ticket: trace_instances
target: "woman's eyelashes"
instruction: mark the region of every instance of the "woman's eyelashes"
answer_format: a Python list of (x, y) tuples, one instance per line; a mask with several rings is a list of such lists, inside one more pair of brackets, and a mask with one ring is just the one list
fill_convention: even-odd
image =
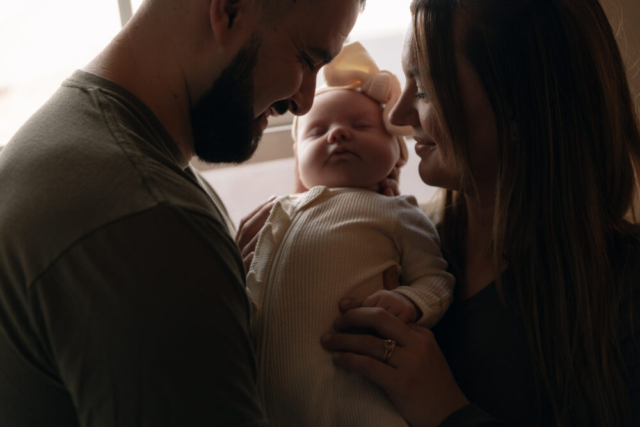
[(420, 85), (416, 84), (415, 93), (414, 95), (416, 99), (427, 101), (429, 98), (427, 91), (421, 88)]
[(429, 98), (427, 91), (422, 88), (420, 83), (418, 82), (417, 78), (414, 77), (411, 81), (412, 88), (414, 92), (414, 96), (415, 98), (420, 100), (427, 101)]

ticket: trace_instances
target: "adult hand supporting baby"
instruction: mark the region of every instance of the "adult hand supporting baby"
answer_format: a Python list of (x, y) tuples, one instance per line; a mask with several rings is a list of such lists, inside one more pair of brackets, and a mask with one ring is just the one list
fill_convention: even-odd
[(276, 196), (272, 196), (267, 201), (260, 205), (253, 211), (241, 220), (236, 237), (236, 242), (241, 252), (246, 272), (248, 271), (252, 261), (260, 231), (266, 222), (273, 207), (275, 202)]
[(390, 197), (397, 196), (401, 195), (399, 188), (400, 168), (397, 166), (393, 168), (393, 169), (387, 178), (382, 181), (379, 185), (380, 187), (380, 193)]
[[(470, 403), (459, 388), (443, 355), (432, 333), (429, 329), (412, 324), (406, 324), (388, 311), (379, 307), (362, 307), (362, 301), (352, 300), (343, 300), (339, 307), (344, 314), (335, 321), (334, 326), (336, 333), (324, 335), (321, 340), (323, 347), (334, 352), (333, 361), (336, 366), (362, 375), (382, 387), (405, 419), (413, 426), (436, 426), (457, 410)], [(351, 334), (346, 332), (354, 329), (373, 329), (381, 336), (396, 341), (396, 349), (386, 363), (381, 361), (385, 353), (384, 339), (371, 335)], [(385, 288), (392, 289), (398, 283), (396, 274), (385, 272)]]

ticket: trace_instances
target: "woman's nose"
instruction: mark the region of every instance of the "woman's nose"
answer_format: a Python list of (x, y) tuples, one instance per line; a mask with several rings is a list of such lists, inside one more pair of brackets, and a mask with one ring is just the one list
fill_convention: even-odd
[(419, 126), (418, 114), (414, 104), (409, 99), (410, 95), (405, 89), (402, 93), (396, 104), (391, 111), (389, 117), (391, 124), (398, 126)]
[(351, 134), (347, 128), (343, 126), (336, 126), (330, 131), (328, 141), (330, 143), (336, 143), (342, 141), (347, 141), (351, 139)]

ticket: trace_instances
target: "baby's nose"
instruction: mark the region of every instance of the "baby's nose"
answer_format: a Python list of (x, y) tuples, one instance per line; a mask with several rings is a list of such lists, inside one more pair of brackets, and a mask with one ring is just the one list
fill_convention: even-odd
[(329, 136), (329, 143), (335, 143), (339, 141), (343, 141), (350, 140), (351, 136), (349, 132), (345, 127), (341, 126), (336, 126), (331, 132)]

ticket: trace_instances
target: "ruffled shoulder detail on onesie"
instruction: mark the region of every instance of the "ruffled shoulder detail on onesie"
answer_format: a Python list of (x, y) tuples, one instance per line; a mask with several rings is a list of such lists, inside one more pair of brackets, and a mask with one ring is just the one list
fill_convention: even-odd
[(264, 290), (277, 254), (279, 246), (290, 227), (295, 220), (297, 214), (303, 210), (319, 197), (331, 191), (327, 187), (317, 186), (305, 193), (278, 197), (268, 218), (259, 235), (253, 260), (247, 276), (247, 284), (251, 297), (258, 308), (262, 306)]

